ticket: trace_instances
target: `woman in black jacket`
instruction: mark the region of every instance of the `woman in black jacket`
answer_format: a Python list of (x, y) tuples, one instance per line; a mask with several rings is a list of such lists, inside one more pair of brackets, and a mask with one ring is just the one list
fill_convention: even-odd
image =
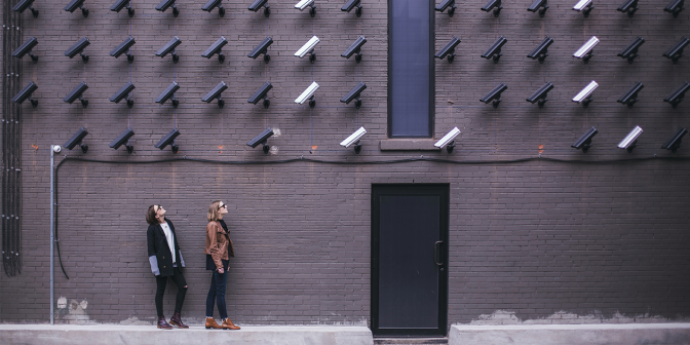
[[(146, 215), (146, 220), (150, 224), (147, 231), (148, 254), (152, 272), (156, 277), (157, 289), (155, 297), (155, 301), (158, 317), (158, 322), (157, 327), (160, 329), (170, 329), (174, 328), (170, 324), (176, 325), (180, 328), (190, 328), (182, 322), (180, 316), (181, 311), (187, 289), (187, 284), (182, 272), (181, 268), (185, 266), (181, 253), (172, 222), (164, 217), (166, 211), (161, 205), (151, 205)], [(168, 325), (163, 314), (163, 297), (168, 277), (172, 278), (178, 288), (176, 299), (175, 311)]]

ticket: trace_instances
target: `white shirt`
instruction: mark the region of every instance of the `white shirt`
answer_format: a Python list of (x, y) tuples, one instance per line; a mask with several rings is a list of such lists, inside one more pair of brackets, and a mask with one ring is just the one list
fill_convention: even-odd
[(174, 238), (169, 226), (166, 221), (165, 223), (160, 224), (161, 227), (166, 237), (167, 243), (171, 252), (172, 256), (172, 263), (176, 263), (176, 252), (174, 244)]

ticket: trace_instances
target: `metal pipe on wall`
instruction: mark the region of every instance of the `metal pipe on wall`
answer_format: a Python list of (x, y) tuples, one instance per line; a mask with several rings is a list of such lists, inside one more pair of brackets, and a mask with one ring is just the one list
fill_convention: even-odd
[(54, 246), (54, 209), (55, 205), (54, 194), (54, 176), (55, 172), (54, 161), (54, 154), (56, 150), (60, 150), (60, 145), (52, 145), (50, 151), (50, 325), (54, 324)]

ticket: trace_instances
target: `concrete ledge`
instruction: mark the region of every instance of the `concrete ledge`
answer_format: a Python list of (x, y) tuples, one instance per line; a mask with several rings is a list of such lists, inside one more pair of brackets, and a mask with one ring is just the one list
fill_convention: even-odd
[(449, 337), (449, 345), (498, 345), (502, 344), (521, 345), (624, 345), (642, 344), (647, 345), (690, 345), (690, 323), (672, 323), (644, 324), (638, 323), (636, 324), (597, 324), (575, 325), (520, 325), (490, 326), (452, 325)]
[(432, 145), (436, 142), (432, 139), (389, 139), (387, 140), (380, 140), (380, 150), (383, 151), (439, 151), (440, 149)]
[(0, 325), (0, 344), (23, 345), (83, 345), (152, 345), (156, 344), (165, 345), (181, 344), (186, 345), (196, 344), (271, 345), (373, 345), (372, 333), (367, 327), (359, 326), (243, 326), (240, 331), (207, 330), (200, 326), (193, 326), (189, 329), (159, 330), (152, 326), (89, 325), (85, 326), (73, 325)]

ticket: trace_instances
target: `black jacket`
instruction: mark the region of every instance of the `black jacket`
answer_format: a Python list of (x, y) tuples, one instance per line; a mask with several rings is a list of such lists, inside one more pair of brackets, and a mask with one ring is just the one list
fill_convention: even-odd
[[(155, 274), (157, 270), (161, 276), (173, 276), (173, 265), (171, 251), (169, 247), (164, 233), (161, 226), (158, 224), (148, 226), (147, 232), (148, 254), (150, 262), (152, 266), (152, 270)], [(185, 266), (181, 253), (178, 240), (175, 234), (175, 229), (173, 223), (166, 218), (165, 220), (169, 226), (173, 235), (177, 261), (177, 266), (181, 268)]]

